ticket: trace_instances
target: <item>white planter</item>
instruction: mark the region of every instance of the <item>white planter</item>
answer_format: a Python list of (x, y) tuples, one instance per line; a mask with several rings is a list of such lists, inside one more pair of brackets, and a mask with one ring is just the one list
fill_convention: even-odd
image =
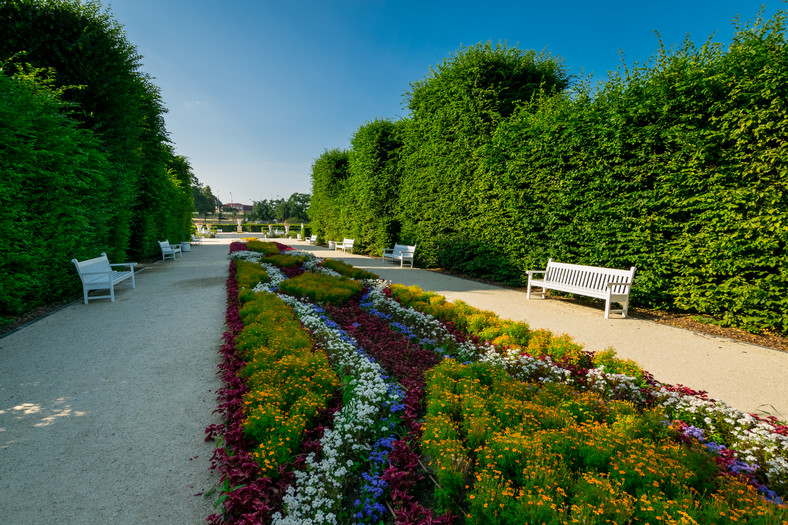
[(181, 242), (180, 244), (181, 248), (181, 252), (189, 252), (191, 248), (191, 246), (190, 242)]
[(336, 242), (334, 241), (328, 241), (328, 248), (331, 250), (335, 250), (336, 248)]

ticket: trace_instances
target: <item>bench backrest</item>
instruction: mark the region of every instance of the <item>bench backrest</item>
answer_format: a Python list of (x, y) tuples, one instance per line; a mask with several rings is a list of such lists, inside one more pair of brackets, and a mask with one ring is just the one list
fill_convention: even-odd
[(162, 250), (166, 252), (172, 250), (173, 248), (170, 244), (168, 240), (164, 240), (166, 241), (158, 241)]
[(415, 252), (416, 247), (414, 244), (413, 246), (407, 245), (395, 244), (392, 254), (393, 257), (398, 257), (405, 252), (410, 253), (412, 256)]
[(347, 247), (349, 246), (353, 246), (354, 244), (354, 239), (344, 238), (343, 243), (343, 245)]
[(111, 272), (112, 270), (108, 258), (104, 252), (101, 256), (83, 261), (72, 259), (72, 261), (75, 265), (81, 280), (88, 279), (94, 281), (102, 276), (88, 275), (86, 276), (83, 274)]
[[(632, 267), (628, 270), (615, 269), (556, 262), (549, 258), (544, 280), (562, 283), (568, 285), (605, 291), (608, 287), (608, 283), (632, 284), (636, 268)], [(628, 293), (627, 287), (614, 287), (611, 293)]]

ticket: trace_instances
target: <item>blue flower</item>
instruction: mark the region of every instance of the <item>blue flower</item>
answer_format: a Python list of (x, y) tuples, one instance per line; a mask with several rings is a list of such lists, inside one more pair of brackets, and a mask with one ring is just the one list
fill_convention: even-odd
[(684, 431), (685, 435), (696, 439), (700, 441), (704, 441), (704, 430), (693, 426), (688, 426)]
[(730, 470), (735, 473), (754, 474), (758, 469), (758, 465), (750, 465), (743, 461), (739, 460), (735, 460), (730, 466)]
[(727, 449), (725, 447), (714, 442), (708, 442), (710, 443), (705, 443), (704, 446), (711, 451), (717, 454), (720, 454)]
[(765, 499), (772, 502), (777, 505), (786, 505), (783, 499), (773, 491), (763, 486), (759, 486), (757, 490), (762, 493)]

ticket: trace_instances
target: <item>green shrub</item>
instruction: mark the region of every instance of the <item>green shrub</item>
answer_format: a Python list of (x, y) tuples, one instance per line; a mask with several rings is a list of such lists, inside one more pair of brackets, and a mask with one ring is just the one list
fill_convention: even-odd
[(364, 270), (334, 259), (326, 258), (323, 263), (323, 266), (337, 272), (346, 277), (362, 280), (365, 279), (378, 279), (377, 275), (368, 271)]
[(285, 280), (280, 284), (279, 291), (288, 294), (301, 297), (305, 297), (319, 303), (340, 304), (361, 293), (363, 286), (360, 282), (344, 277), (337, 278), (323, 274), (318, 274), (307, 272), (297, 277)]
[(265, 257), (262, 261), (268, 263), (284, 268), (296, 268), (302, 266), (306, 258), (305, 256), (295, 256), (284, 254), (277, 254)]
[(266, 255), (277, 255), (280, 253), (279, 249), (275, 244), (271, 242), (257, 241), (247, 241), (246, 246), (247, 250), (262, 253)]
[(235, 261), (237, 272), (236, 280), (240, 290), (253, 288), (258, 284), (268, 282), (269, 278), (263, 267), (258, 263), (241, 260)]

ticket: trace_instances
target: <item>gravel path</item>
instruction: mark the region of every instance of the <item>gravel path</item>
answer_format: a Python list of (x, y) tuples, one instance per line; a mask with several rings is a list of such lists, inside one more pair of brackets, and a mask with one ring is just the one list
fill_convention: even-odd
[(0, 522), (14, 525), (85, 524), (198, 524), (211, 514), (216, 496), (202, 496), (218, 483), (208, 466), (215, 444), (204, 442), (204, 428), (219, 420), (212, 413), (216, 406), (215, 391), (221, 386), (216, 367), (225, 314), (225, 285), (228, 272), (228, 240), (194, 247), (181, 258), (149, 265), (138, 275), (136, 290), (121, 284), (114, 303), (104, 300), (74, 303), (0, 339)]

